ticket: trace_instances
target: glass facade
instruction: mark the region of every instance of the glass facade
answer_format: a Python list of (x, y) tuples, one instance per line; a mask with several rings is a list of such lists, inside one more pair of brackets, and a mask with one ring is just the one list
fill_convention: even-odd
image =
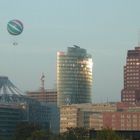
[(86, 103), (90, 103), (91, 101), (92, 83), (92, 68), (93, 64), (91, 55), (87, 54), (86, 50), (77, 46), (73, 46), (75, 47), (68, 47), (67, 53), (62, 52), (58, 52), (57, 55), (57, 89), (58, 95), (57, 99), (59, 107), (60, 106), (66, 104), (71, 104)]
[(9, 77), (1, 76), (0, 77), (0, 139), (5, 140), (11, 140), (13, 135), (14, 135), (16, 126), (17, 124), (18, 123), (22, 121), (30, 122), (38, 124), (44, 128), (42, 129), (47, 129), (49, 128), (49, 124), (46, 115), (47, 117), (47, 106), (46, 106), (42, 104), (38, 101), (30, 98), (22, 94), (22, 92), (7, 78)]
[(5, 105), (0, 104), (0, 139), (4, 140), (8, 140), (12, 138), (10, 137), (13, 136), (15, 132), (15, 130), (17, 123), (19, 123), (20, 122), (22, 117), (21, 115), (21, 111), (18, 105)]

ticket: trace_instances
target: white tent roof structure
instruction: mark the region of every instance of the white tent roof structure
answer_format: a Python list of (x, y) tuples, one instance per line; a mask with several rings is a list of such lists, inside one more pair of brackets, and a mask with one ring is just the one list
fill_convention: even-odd
[(12, 103), (16, 102), (14, 103), (18, 102), (17, 103), (25, 101), (26, 96), (23, 94), (23, 92), (18, 89), (8, 78), (9, 77), (4, 76), (0, 76), (0, 103)]

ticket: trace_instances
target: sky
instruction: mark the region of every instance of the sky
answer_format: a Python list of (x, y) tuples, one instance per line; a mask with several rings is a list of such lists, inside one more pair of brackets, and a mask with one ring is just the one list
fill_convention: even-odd
[[(8, 76), (11, 81), (19, 88), (23, 91), (36, 90), (40, 88), (40, 79), (42, 72), (45, 74), (45, 89), (56, 88), (56, 55), (57, 51), (67, 51), (67, 47), (73, 46), (74, 44), (86, 49), (92, 56), (94, 65), (93, 66), (93, 102), (120, 101), (121, 93), (123, 86), (123, 66), (125, 65), (126, 61), (127, 50), (132, 49), (137, 46), (140, 39), (140, 7), (139, 9), (140, 1), (138, 0), (35, 0), (0, 0), (0, 75), (4, 76)], [(19, 19), (24, 25), (24, 30), (22, 34), (18, 36), (11, 36), (7, 31), (7, 25), (8, 21), (13, 19)], [(18, 42), (17, 46), (12, 45), (13, 42)]]

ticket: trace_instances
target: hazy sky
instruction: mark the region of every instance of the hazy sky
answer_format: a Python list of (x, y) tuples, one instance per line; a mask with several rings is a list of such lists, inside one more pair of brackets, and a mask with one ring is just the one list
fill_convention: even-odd
[[(120, 100), (121, 90), (123, 87), (123, 66), (125, 66), (127, 50), (132, 49), (137, 46), (140, 35), (140, 0), (11, 0), (0, 0), (0, 75), (8, 76), (13, 83), (23, 91), (30, 90), (37, 90), (40, 86), (40, 78), (42, 71), (46, 75), (45, 88), (53, 88), (56, 84), (56, 51), (66, 51), (68, 47), (74, 44), (86, 49), (92, 55), (94, 63), (93, 72), (93, 77), (94, 81), (93, 86), (93, 94), (94, 102), (101, 102), (109, 100), (110, 101), (116, 101)], [(24, 25), (24, 30), (22, 34), (16, 37), (9, 35), (6, 28), (7, 22), (12, 19), (18, 19), (22, 21)], [(18, 41), (18, 46), (12, 46), (13, 41)]]

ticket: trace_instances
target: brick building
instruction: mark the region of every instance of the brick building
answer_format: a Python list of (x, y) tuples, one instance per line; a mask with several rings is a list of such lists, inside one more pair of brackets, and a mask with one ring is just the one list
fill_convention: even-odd
[(132, 104), (139, 103), (140, 101), (140, 47), (135, 47), (135, 49), (133, 50), (128, 50), (127, 55), (126, 61), (126, 65), (124, 67), (124, 87), (121, 93), (121, 101), (124, 102), (130, 103)]

